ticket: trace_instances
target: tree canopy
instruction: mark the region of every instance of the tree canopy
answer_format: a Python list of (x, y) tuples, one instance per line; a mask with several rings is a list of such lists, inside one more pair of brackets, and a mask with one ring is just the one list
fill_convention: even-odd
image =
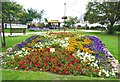
[(23, 8), (24, 7), (16, 2), (12, 1), (10, 2), (2, 2), (2, 16), (3, 22), (9, 22), (10, 18), (11, 15), (14, 21), (15, 20), (14, 22), (18, 20), (23, 21), (21, 22), (25, 24), (27, 21), (32, 21), (33, 19), (37, 19), (41, 20), (44, 12), (44, 10), (42, 10), (39, 12), (35, 9), (31, 8), (27, 9), (27, 10)]
[(113, 32), (113, 26), (115, 23), (116, 22), (119, 20), (120, 20), (120, 2), (111, 2), (107, 1), (109, 2), (102, 1), (104, 2), (99, 2), (93, 1), (95, 2), (89, 2), (87, 6), (87, 10), (84, 17), (84, 20), (89, 22), (90, 23), (101, 23), (102, 24), (108, 22), (110, 26), (110, 28), (108, 28), (109, 33), (112, 34)]

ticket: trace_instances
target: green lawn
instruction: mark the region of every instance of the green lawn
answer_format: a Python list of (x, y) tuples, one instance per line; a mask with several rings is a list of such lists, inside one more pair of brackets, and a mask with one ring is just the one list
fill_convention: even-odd
[(80, 76), (66, 75), (58, 75), (46, 72), (36, 72), (30, 71), (28, 72), (24, 71), (10, 70), (4, 70), (6, 69), (2, 70), (2, 80), (116, 80), (116, 81), (119, 79), (109, 78), (98, 78), (94, 77), (96, 78), (85, 76)]
[(19, 43), (27, 38), (31, 36), (32, 35), (27, 35), (25, 36), (18, 36), (10, 37), (6, 36), (6, 47), (2, 48), (3, 53), (7, 48), (9, 48), (14, 46), (14, 45)]

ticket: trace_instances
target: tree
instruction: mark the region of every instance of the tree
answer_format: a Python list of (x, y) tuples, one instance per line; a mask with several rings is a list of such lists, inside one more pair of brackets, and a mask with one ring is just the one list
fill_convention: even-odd
[(2, 26), (3, 38), (3, 42), (4, 40), (3, 46), (6, 46), (5, 38), (4, 31), (4, 23), (7, 22), (5, 23), (10, 22), (11, 24), (11, 17), (9, 16), (14, 16), (12, 17), (17, 18), (20, 14), (22, 11), (23, 7), (15, 2), (2, 2)]
[(29, 8), (28, 10), (27, 8), (27, 13), (28, 21), (33, 21), (34, 18), (37, 18), (38, 14), (36, 9)]
[(71, 16), (67, 18), (69, 19), (65, 21), (65, 25), (70, 27), (70, 26), (74, 27), (74, 32), (75, 30), (74, 24), (75, 24), (79, 21), (77, 17), (71, 17)]
[(104, 2), (99, 2), (93, 1), (95, 2), (89, 2), (87, 6), (87, 10), (84, 17), (84, 20), (89, 22), (90, 23), (100, 23), (104, 24), (102, 22), (106, 23), (107, 21), (109, 23), (108, 32), (109, 34), (113, 34), (114, 33), (114, 29), (113, 26), (115, 23), (116, 22), (119, 20), (120, 20), (120, 2), (111, 2), (107, 1), (109, 2), (102, 1)]
[(37, 18), (39, 21), (40, 24), (43, 17), (43, 14), (46, 12), (43, 10), (39, 11), (41, 12), (37, 12)]

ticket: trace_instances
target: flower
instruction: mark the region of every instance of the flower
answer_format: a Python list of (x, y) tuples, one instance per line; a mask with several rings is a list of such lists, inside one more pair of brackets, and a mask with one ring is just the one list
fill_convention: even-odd
[(22, 48), (22, 44), (17, 44), (18, 48), (21, 49)]
[(55, 52), (55, 48), (50, 48), (50, 52), (53, 52), (51, 53)]
[(58, 67), (56, 67), (56, 71), (59, 71), (61, 69)]
[(15, 67), (15, 70), (18, 70), (18, 67)]

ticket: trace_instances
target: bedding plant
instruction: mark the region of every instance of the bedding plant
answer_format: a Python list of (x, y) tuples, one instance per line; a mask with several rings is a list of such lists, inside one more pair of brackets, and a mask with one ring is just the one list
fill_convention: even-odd
[(11, 50), (6, 51), (6, 55), (3, 56), (2, 65), (4, 69), (24, 70), (29, 71), (34, 71), (49, 72), (62, 75), (84, 75), (94, 77), (116, 77), (117, 69), (118, 69), (116, 65), (115, 67), (113, 64), (113, 59), (114, 61), (114, 63), (119, 63), (118, 62), (113, 56), (106, 48), (105, 46), (100, 39), (95, 36), (91, 36), (79, 34), (73, 34), (69, 32), (61, 32), (57, 33), (53, 32), (48, 32), (50, 33), (46, 33), (38, 35), (34, 35), (30, 37), (18, 44), (17, 44), (11, 48), (13, 49)]

